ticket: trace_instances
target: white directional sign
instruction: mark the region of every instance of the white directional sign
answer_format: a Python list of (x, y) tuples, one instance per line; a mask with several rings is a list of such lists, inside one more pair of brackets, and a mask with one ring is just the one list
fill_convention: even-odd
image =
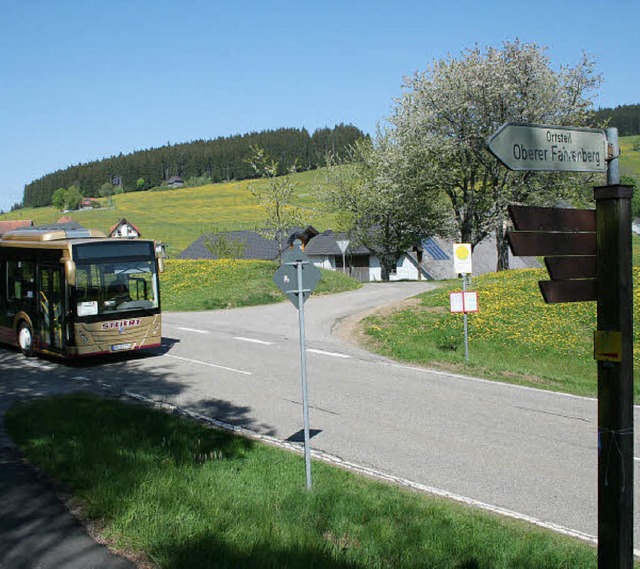
[(515, 123), (504, 123), (487, 141), (489, 151), (508, 168), (512, 170), (535, 171), (606, 172), (607, 168), (607, 143), (605, 130), (570, 127)]

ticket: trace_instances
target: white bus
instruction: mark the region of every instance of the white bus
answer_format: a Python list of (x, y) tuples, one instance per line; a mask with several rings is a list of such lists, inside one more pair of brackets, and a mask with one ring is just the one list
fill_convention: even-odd
[(108, 238), (97, 230), (40, 228), (36, 227), (6, 232), (0, 239), (0, 341), (17, 346), (27, 356), (42, 354), (71, 358), (156, 347), (161, 345), (161, 322), (159, 268), (155, 245), (153, 240)]

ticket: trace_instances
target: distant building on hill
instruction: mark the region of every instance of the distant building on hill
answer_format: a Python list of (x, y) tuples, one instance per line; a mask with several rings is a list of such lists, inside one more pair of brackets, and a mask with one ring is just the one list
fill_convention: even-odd
[(83, 198), (80, 204), (79, 209), (86, 210), (88, 210), (101, 207), (100, 206), (100, 204), (98, 200), (94, 198)]
[(108, 236), (118, 238), (127, 238), (132, 239), (136, 238), (141, 237), (141, 232), (139, 228), (134, 224), (127, 221), (126, 219), (122, 218), (114, 225), (109, 229)]
[(166, 180), (165, 185), (171, 188), (179, 188), (184, 186), (184, 180), (181, 178), (177, 176), (173, 176)]

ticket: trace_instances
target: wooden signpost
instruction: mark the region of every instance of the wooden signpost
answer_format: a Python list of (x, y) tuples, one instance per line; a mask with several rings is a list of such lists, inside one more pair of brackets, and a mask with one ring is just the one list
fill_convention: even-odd
[[(631, 209), (632, 187), (619, 184), (618, 163), (618, 138), (616, 129), (607, 129), (606, 136), (607, 186), (594, 188), (596, 210), (510, 206), (509, 211), (515, 230), (507, 233), (513, 254), (519, 256), (543, 256), (551, 280), (538, 283), (546, 303), (597, 301), (597, 329), (594, 333), (594, 354), (598, 368), (598, 569), (633, 569), (633, 509), (634, 475), (633, 432), (633, 301), (631, 230)], [(600, 167), (599, 155), (601, 131), (532, 125), (528, 130), (527, 125), (504, 125), (489, 140), (490, 151), (509, 168), (519, 170), (597, 171)], [(558, 145), (568, 152), (558, 161)]]

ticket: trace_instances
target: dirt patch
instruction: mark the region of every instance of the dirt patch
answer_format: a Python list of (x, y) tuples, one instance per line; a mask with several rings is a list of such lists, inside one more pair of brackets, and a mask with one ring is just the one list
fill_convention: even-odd
[(419, 298), (414, 297), (384, 306), (371, 309), (348, 316), (337, 321), (332, 328), (332, 333), (338, 338), (344, 341), (360, 347), (365, 348), (369, 345), (370, 339), (364, 332), (361, 322), (366, 318), (373, 315), (380, 316), (387, 316), (408, 308), (420, 306), (421, 301)]

